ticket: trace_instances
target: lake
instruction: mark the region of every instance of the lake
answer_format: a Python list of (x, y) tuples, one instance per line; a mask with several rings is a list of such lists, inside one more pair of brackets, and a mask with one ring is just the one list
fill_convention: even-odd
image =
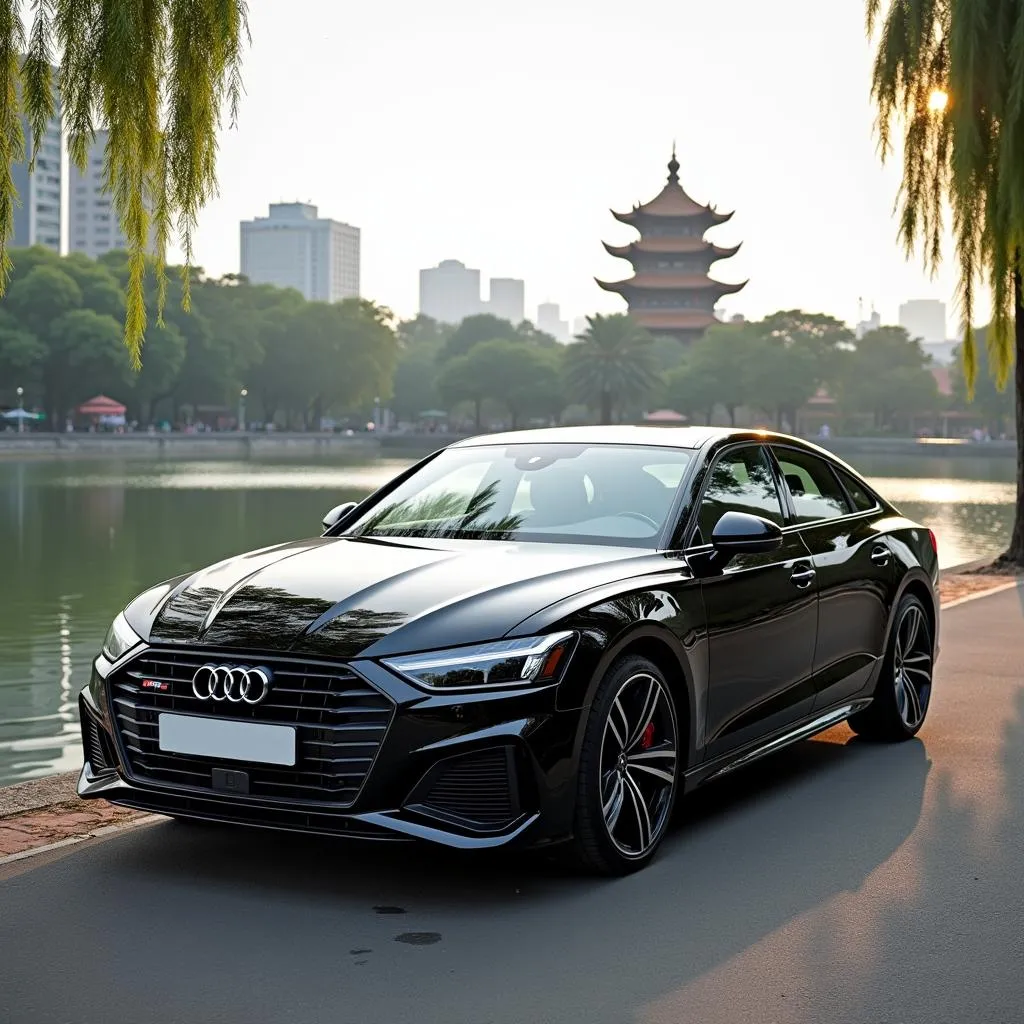
[[(320, 517), (337, 502), (363, 497), (405, 467), (409, 461), (393, 459), (345, 463), (334, 457), (311, 463), (256, 461), (0, 461), (0, 785), (81, 766), (76, 699), (111, 620), (133, 595), (153, 583), (246, 550), (294, 538), (319, 534)], [(908, 515), (932, 527), (938, 535), (941, 564), (945, 567), (1001, 551), (1009, 537), (1015, 491), (1013, 458), (871, 456), (853, 460), (876, 488)]]

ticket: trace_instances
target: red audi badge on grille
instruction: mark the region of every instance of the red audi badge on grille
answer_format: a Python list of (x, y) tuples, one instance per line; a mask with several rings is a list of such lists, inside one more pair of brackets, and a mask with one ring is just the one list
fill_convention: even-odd
[(141, 684), (143, 689), (157, 690), (163, 692), (169, 690), (170, 686), (168, 683), (149, 679), (144, 679)]

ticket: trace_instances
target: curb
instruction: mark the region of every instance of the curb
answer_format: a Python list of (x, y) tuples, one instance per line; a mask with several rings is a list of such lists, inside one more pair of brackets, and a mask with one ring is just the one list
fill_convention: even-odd
[(55, 842), (0, 857), (0, 867), (16, 862), (85, 842), (89, 840), (108, 837), (117, 833), (155, 824), (166, 819), (161, 815), (154, 814), (118, 824), (106, 826), (78, 836), (74, 836)]
[(1010, 582), (998, 584), (994, 586), (939, 605), (941, 613), (948, 610), (977, 599), (1024, 586), (1024, 576)]

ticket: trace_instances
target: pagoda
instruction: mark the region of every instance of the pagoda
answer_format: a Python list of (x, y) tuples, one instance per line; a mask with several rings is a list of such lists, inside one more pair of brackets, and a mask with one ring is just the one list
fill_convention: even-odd
[(624, 213), (610, 211), (617, 220), (634, 228), (641, 237), (627, 245), (617, 246), (603, 243), (610, 255), (629, 260), (635, 276), (618, 282), (596, 281), (603, 289), (619, 294), (626, 300), (630, 316), (652, 333), (673, 336), (686, 343), (697, 340), (708, 326), (717, 322), (714, 312), (715, 305), (722, 296), (739, 292), (747, 282), (732, 285), (718, 282), (708, 275), (711, 263), (733, 256), (741, 246), (721, 247), (705, 240), (704, 235), (709, 229), (728, 222), (734, 214), (718, 212), (713, 206), (702, 206), (689, 197), (679, 183), (679, 164), (673, 147), (667, 184), (655, 198)]

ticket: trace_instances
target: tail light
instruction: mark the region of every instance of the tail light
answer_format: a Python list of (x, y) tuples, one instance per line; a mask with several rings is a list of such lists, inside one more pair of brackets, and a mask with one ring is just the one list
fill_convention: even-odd
[(929, 529), (928, 532), (931, 545), (933, 553), (937, 555), (937, 539), (935, 534), (933, 530)]

